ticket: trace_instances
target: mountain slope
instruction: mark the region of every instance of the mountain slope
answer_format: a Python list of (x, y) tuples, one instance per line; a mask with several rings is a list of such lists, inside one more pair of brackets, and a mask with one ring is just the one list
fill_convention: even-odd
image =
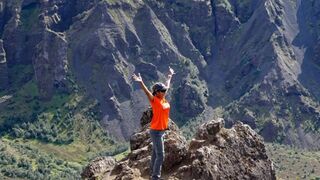
[[(287, 3), (277, 0), (251, 0), (247, 1), (229, 0), (182, 1), (176, 0), (162, 2), (150, 0), (140, 1), (136, 0), (130, 1), (95, 0), (87, 1), (1, 1), (0, 23), (3, 46), (0, 50), (1, 55), (0, 76), (1, 95), (5, 98), (32, 80), (36, 82), (40, 106), (53, 98), (57, 94), (80, 91), (93, 101), (98, 101), (94, 109), (98, 112), (95, 117), (109, 134), (120, 140), (127, 139), (138, 127), (139, 116), (148, 104), (143, 93), (131, 79), (132, 72), (140, 72), (148, 86), (157, 81), (164, 81), (166, 72), (169, 65), (178, 71), (172, 82), (173, 86), (167, 97), (172, 103), (172, 117), (182, 126), (194, 121), (201, 122), (212, 118), (217, 108), (222, 110), (228, 126), (232, 125), (234, 120), (241, 120), (256, 130), (268, 141), (275, 141), (313, 149), (319, 148), (319, 120), (320, 116), (319, 101), (319, 55), (319, 27), (318, 16), (319, 2), (291, 1)], [(15, 123), (5, 126), (10, 132)], [(4, 107), (6, 102), (1, 102), (0, 107)], [(6, 108), (0, 108), (1, 112), (6, 112)]]

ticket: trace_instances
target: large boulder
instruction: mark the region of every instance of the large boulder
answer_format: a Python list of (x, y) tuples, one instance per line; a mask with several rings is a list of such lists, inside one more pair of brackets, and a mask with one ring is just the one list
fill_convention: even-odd
[(190, 143), (190, 147), (188, 150), (188, 155), (183, 166), (180, 166), (173, 176), (179, 179), (257, 179), (276, 179), (275, 172), (271, 161), (266, 154), (266, 150), (261, 137), (247, 125), (245, 125), (240, 122), (236, 124), (230, 129), (221, 128), (224, 120), (220, 119), (217, 121), (213, 120), (201, 126), (201, 127), (197, 133), (196, 139), (193, 139)]
[(116, 162), (114, 158), (110, 157), (99, 157), (95, 159), (92, 162), (86, 166), (81, 174), (81, 176), (85, 179), (95, 179), (100, 176), (102, 172), (103, 173), (110, 171), (112, 169)]

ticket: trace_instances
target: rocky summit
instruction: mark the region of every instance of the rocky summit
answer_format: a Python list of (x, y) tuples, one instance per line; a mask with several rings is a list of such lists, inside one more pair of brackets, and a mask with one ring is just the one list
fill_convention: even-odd
[[(262, 179), (269, 180), (276, 179), (275, 173), (272, 162), (267, 156), (262, 137), (249, 127), (249, 126), (239, 122), (229, 129), (224, 128), (224, 120), (220, 118), (205, 123), (200, 126), (194, 138), (188, 143), (180, 133), (179, 129), (172, 120), (170, 122), (169, 129), (165, 135), (165, 160), (163, 165), (162, 176), (164, 179), (175, 180), (181, 179), (185, 180), (200, 179)], [(152, 144), (149, 135), (149, 128), (152, 112), (148, 109), (141, 118), (142, 128), (139, 132), (133, 134), (130, 141), (131, 151), (124, 159), (117, 162), (110, 157), (100, 157), (91, 162), (82, 172), (82, 178), (87, 179), (145, 179), (149, 179), (149, 166), (151, 155)]]

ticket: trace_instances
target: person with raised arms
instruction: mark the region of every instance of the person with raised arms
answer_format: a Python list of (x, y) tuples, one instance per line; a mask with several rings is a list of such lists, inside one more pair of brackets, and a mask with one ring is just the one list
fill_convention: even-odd
[(135, 81), (140, 83), (142, 89), (147, 96), (152, 108), (153, 115), (150, 126), (150, 134), (153, 145), (152, 148), (152, 156), (150, 165), (151, 177), (152, 180), (156, 180), (160, 179), (161, 174), (161, 170), (164, 159), (165, 152), (164, 151), (164, 139), (163, 139), (165, 131), (168, 129), (169, 118), (170, 106), (169, 102), (164, 98), (169, 89), (172, 76), (175, 74), (173, 69), (169, 66), (169, 72), (166, 83), (164, 84), (160, 82), (155, 83), (152, 87), (152, 91), (151, 93), (144, 83), (140, 74), (133, 74), (133, 78)]

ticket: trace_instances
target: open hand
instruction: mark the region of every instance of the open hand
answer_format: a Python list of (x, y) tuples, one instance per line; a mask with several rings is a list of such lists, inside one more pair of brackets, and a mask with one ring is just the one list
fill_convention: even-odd
[(133, 79), (133, 80), (138, 82), (142, 82), (142, 78), (139, 72), (137, 77), (136, 73), (135, 75), (134, 73), (132, 77)]
[(168, 77), (173, 77), (171, 76), (175, 74), (175, 73), (173, 69), (169, 66), (169, 72)]

